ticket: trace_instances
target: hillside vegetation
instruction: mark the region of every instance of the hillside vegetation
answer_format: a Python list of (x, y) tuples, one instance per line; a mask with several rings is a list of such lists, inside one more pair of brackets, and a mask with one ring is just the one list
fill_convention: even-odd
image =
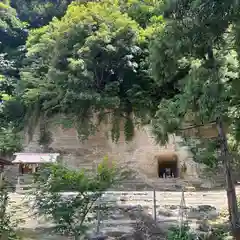
[[(240, 96), (239, 72), (240, 50), (240, 2), (233, 0), (146, 0), (142, 1), (132, 0), (73, 1), (69, 0), (2, 0), (0, 7), (0, 153), (5, 156), (21, 149), (21, 138), (19, 134), (25, 126), (30, 126), (29, 131), (30, 136), (37, 121), (41, 121), (44, 127), (43, 134), (47, 134), (47, 119), (61, 112), (67, 117), (61, 121), (76, 128), (82, 140), (86, 139), (97, 131), (99, 124), (108, 117), (112, 127), (111, 134), (113, 142), (119, 140), (120, 122), (124, 120), (124, 126), (126, 141), (132, 141), (135, 126), (150, 124), (157, 143), (165, 143), (170, 133), (182, 134), (183, 123), (190, 117), (194, 127), (214, 122), (218, 128), (219, 138), (210, 141), (199, 138), (186, 140), (186, 144), (190, 145), (196, 156), (201, 151), (203, 157), (194, 159), (216, 167), (221, 162), (217, 157), (220, 150), (226, 174), (229, 205), (233, 233), (239, 240), (239, 221), (237, 215), (236, 195), (231, 175), (230, 156), (234, 156), (235, 164), (238, 164), (238, 159), (240, 132), (240, 116), (239, 112)], [(229, 125), (228, 137), (224, 131), (223, 122)], [(97, 121), (92, 121), (97, 114)]]

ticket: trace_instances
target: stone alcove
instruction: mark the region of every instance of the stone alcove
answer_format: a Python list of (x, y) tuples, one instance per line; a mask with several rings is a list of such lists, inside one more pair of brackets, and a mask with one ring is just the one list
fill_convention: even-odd
[(164, 176), (164, 174), (166, 174), (172, 177), (177, 178), (179, 177), (179, 163), (177, 154), (176, 154), (173, 152), (166, 152), (164, 153), (160, 153), (156, 155), (155, 156), (154, 158), (157, 163), (157, 169), (156, 167), (157, 174), (159, 178), (163, 178)]

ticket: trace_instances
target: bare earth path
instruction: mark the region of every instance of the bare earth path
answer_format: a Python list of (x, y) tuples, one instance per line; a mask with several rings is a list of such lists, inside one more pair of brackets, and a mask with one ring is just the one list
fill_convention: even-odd
[[(107, 192), (107, 193), (102, 202), (109, 203), (117, 203), (117, 207), (114, 212), (110, 213), (109, 219), (102, 221), (101, 230), (106, 233), (119, 231), (126, 233), (131, 233), (133, 230), (132, 225), (134, 224), (133, 220), (127, 217), (120, 210), (121, 207), (130, 206), (129, 211), (135, 207), (133, 206), (140, 206), (144, 208), (148, 214), (152, 214), (153, 210), (153, 192), (111, 192)], [(185, 201), (187, 207), (196, 208), (203, 205), (209, 205), (216, 208), (217, 212), (221, 211), (222, 209), (226, 209), (227, 205), (226, 193), (225, 190), (218, 190), (214, 191), (192, 192), (185, 192)], [(157, 216), (158, 222), (178, 221), (178, 207), (180, 204), (182, 192), (161, 192), (156, 192), (157, 212)], [(24, 219), (22, 222), (21, 227), (29, 229), (33, 229), (49, 227), (50, 223), (42, 219), (37, 219), (33, 217), (30, 209), (31, 208), (23, 205), (24, 197), (25, 196), (14, 193), (10, 193), (10, 198), (12, 202), (12, 209), (13, 207), (17, 210), (15, 216)], [(60, 240), (60, 238), (55, 236), (47, 237), (39, 236), (39, 238), (25, 238), (28, 239), (56, 239)], [(175, 212), (169, 215), (161, 213), (166, 210), (169, 205)], [(240, 186), (236, 186), (237, 195), (240, 195)], [(65, 194), (71, 194), (70, 192)]]

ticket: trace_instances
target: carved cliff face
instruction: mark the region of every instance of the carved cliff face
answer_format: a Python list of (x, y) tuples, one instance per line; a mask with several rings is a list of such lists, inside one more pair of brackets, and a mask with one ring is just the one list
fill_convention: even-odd
[(161, 154), (161, 152), (156, 155), (155, 154), (155, 158), (154, 156), (155, 160), (159, 162), (159, 163), (164, 162), (173, 162), (178, 161), (178, 157), (176, 153), (172, 151), (168, 151), (170, 152), (162, 152)]
[[(64, 129), (59, 126), (51, 126), (50, 130), (52, 134), (52, 141), (50, 147), (55, 152), (61, 153), (63, 161), (67, 166), (74, 168), (80, 168), (85, 167), (95, 169), (96, 165), (96, 162), (100, 162), (104, 156), (108, 155), (109, 159), (112, 160), (121, 165), (125, 165), (128, 169), (131, 168), (140, 173), (145, 175), (149, 178), (158, 178), (158, 162), (156, 159), (160, 161), (170, 161), (177, 160), (180, 169), (184, 161), (187, 167), (186, 176), (196, 178), (198, 173), (197, 172), (196, 167), (191, 159), (187, 150), (182, 148), (176, 150), (176, 146), (174, 143), (175, 139), (170, 137), (169, 143), (164, 146), (156, 145), (154, 140), (146, 127), (136, 131), (135, 136), (132, 142), (128, 143), (124, 142), (124, 135), (122, 130), (120, 137), (119, 142), (116, 144), (106, 137), (106, 126), (102, 127), (101, 131), (97, 132), (95, 136), (91, 136), (87, 141), (83, 143), (78, 140), (77, 132), (73, 129)], [(32, 141), (26, 145), (25, 152), (39, 152), (39, 147), (38, 141), (39, 137), (39, 128), (36, 128)]]

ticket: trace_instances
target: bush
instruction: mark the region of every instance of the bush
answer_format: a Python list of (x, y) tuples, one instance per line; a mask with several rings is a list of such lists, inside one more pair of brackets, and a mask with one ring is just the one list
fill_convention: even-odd
[[(98, 207), (96, 203), (106, 190), (121, 179), (122, 177), (121, 173), (114, 166), (109, 169), (108, 159), (106, 159), (97, 167), (97, 172), (93, 174), (85, 171), (71, 170), (59, 164), (53, 164), (46, 166), (39, 171), (37, 175), (35, 175), (35, 184), (37, 184), (37, 191), (34, 192), (35, 198), (35, 202), (34, 207), (38, 208), (38, 214), (41, 215), (48, 216), (56, 225), (56, 232), (73, 236), (77, 239), (81, 236), (85, 236), (87, 230), (94, 219), (96, 219), (96, 214)], [(69, 191), (73, 192), (70, 197)]]
[(167, 240), (194, 240), (198, 239), (197, 235), (193, 233), (190, 231), (190, 227), (187, 225), (185, 224), (181, 227), (174, 227), (170, 228), (167, 236)]
[(227, 239), (230, 235), (230, 229), (227, 230), (226, 227), (225, 225), (225, 227), (221, 227), (215, 228), (212, 230), (211, 239), (218, 240), (223, 240)]

